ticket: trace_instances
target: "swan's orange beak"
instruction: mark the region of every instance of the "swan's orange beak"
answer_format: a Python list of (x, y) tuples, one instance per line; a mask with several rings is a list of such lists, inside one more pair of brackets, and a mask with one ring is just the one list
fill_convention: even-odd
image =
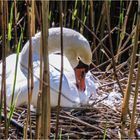
[(85, 73), (85, 68), (75, 68), (75, 72), (76, 82), (77, 88), (81, 91), (85, 91), (86, 86), (85, 85), (85, 77), (86, 71)]

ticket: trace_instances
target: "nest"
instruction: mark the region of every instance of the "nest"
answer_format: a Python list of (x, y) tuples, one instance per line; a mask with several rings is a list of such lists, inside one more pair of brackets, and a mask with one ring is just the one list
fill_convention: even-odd
[[(96, 107), (77, 108), (73, 109), (65, 108), (61, 109), (60, 114), (59, 126), (62, 137), (62, 139), (103, 139), (103, 137), (106, 130), (106, 135), (107, 139), (118, 138), (118, 134), (120, 123), (120, 113), (110, 109), (109, 107), (104, 105), (104, 104), (99, 103)], [(23, 135), (24, 125), (26, 121), (27, 115), (27, 108), (26, 106), (22, 106), (15, 109), (11, 123), (9, 131), (9, 138), (12, 139), (19, 139), (23, 138)], [(52, 109), (51, 118), (51, 136), (49, 136), (53, 139), (55, 134), (56, 120), (56, 112), (57, 114), (56, 108)], [(35, 111), (31, 111), (32, 129), (32, 133), (34, 139), (35, 137), (36, 118), (36, 114)], [(2, 127), (4, 131), (4, 126), (2, 126), (1, 129), (1, 138), (4, 138), (4, 134), (2, 130)]]
[[(96, 71), (94, 74), (99, 81), (100, 82), (98, 90), (97, 89), (98, 95), (98, 100), (91, 102), (93, 103), (89, 106), (76, 108), (61, 108), (60, 112), (59, 127), (59, 133), (61, 137), (61, 139), (103, 139), (104, 137), (107, 139), (116, 139), (120, 138), (121, 115), (121, 107), (122, 99), (124, 98), (119, 99), (115, 99), (113, 103), (113, 108), (110, 104), (106, 104), (109, 102), (108, 99), (109, 93), (110, 95), (112, 91), (118, 93), (120, 92), (119, 88), (115, 85), (117, 85), (116, 81), (113, 81), (112, 78), (109, 73), (98, 73), (97, 75)], [(20, 106), (15, 109), (13, 116), (10, 123), (9, 134), (9, 138), (12, 139), (23, 139), (25, 122), (26, 122), (27, 118), (27, 106)], [(54, 139), (55, 134), (56, 122), (56, 114), (57, 112), (55, 107), (51, 111), (51, 134), (49, 138)], [(31, 112), (32, 134), (32, 138), (35, 138), (36, 118), (36, 113), (33, 109)], [(121, 85), (122, 85), (123, 89), (125, 89), (127, 84), (128, 74), (122, 75), (120, 73), (120, 77), (119, 77)], [(1, 123), (0, 134), (0, 138), (4, 138), (4, 123)], [(137, 123), (136, 136), (138, 136), (134, 138), (139, 138), (140, 123), (139, 121)], [(140, 98), (138, 99), (137, 108), (137, 112), (139, 112), (140, 110)], [(127, 125), (129, 130), (129, 128), (130, 118), (128, 115)], [(131, 100), (130, 105), (131, 106), (132, 106), (133, 100), (133, 96), (131, 96)], [(133, 84), (132, 82), (132, 86), (134, 86), (135, 81), (135, 79)], [(134, 79), (136, 78), (136, 74), (134, 74)], [(109, 76), (107, 77), (109, 78), (103, 78), (105, 74), (105, 77)], [(130, 112), (132, 111), (132, 107), (131, 107)], [(133, 95), (133, 91), (132, 90), (132, 95)], [(29, 138), (29, 134), (28, 132), (28, 136)]]

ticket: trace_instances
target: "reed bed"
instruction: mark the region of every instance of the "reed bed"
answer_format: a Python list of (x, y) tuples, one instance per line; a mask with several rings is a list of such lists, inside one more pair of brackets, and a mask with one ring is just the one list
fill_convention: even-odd
[[(0, 17), (1, 21), (0, 26), (0, 52), (2, 67), (0, 101), (0, 138), (31, 138), (41, 138), (78, 139), (82, 138), (89, 139), (93, 139), (134, 138), (140, 138), (140, 124), (139, 120), (140, 102), (139, 94), (140, 90), (139, 85), (140, 66), (139, 49), (139, 32), (140, 26), (139, 21), (140, 5), (140, 1), (121, 1), (91, 1), (76, 0), (74, 1), (36, 1), (32, 0), (18, 1), (4, 1), (0, 1)], [(99, 99), (89, 106), (78, 108), (60, 108), (61, 97), (59, 96), (58, 107), (59, 108), (51, 110), (50, 103), (49, 75), (48, 54), (48, 50), (46, 42), (48, 35), (48, 28), (61, 26), (61, 52), (63, 56), (63, 45), (62, 28), (65, 27), (71, 28), (78, 31), (87, 38), (91, 46), (93, 57), (92, 65), (90, 70), (98, 83), (100, 85), (97, 90), (98, 97), (102, 97), (103, 94), (109, 95), (112, 91), (118, 92), (122, 94), (121, 101), (114, 105), (117, 108), (113, 109), (109, 106), (104, 104), (105, 98)], [(15, 87), (18, 83), (16, 82), (17, 68), (17, 64), (19, 60), (19, 54), (24, 44), (28, 39), (30, 43), (28, 62), (28, 105), (15, 108), (15, 104), (12, 99), (10, 110), (6, 105), (6, 56), (16, 51), (16, 60), (14, 78), (12, 82), (13, 86), (12, 95), (14, 98)], [(36, 112), (30, 109), (34, 85), (33, 84), (32, 47), (32, 41), (31, 37), (40, 30), (42, 34), (40, 49), (40, 81), (38, 97), (38, 106)], [(62, 77), (61, 75), (60, 84), (60, 91), (58, 95), (61, 95)], [(63, 58), (61, 69), (63, 74)]]

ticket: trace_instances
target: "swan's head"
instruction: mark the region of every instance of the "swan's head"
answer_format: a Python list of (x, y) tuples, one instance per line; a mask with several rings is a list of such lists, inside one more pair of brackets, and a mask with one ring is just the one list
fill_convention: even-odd
[(86, 87), (85, 86), (85, 76), (87, 71), (88, 73), (89, 67), (90, 63), (91, 65), (92, 59), (92, 54), (90, 46), (87, 40), (82, 36), (81, 35), (77, 44), (75, 43), (69, 50), (66, 55), (70, 62), (75, 72), (76, 80), (76, 84), (78, 88), (80, 91), (84, 91)]
[(89, 65), (91, 64), (92, 60), (92, 54), (90, 46), (86, 38), (84, 38), (81, 34), (77, 34), (80, 36), (72, 37), (72, 39), (71, 40), (67, 40), (69, 41), (65, 43), (71, 44), (68, 46), (70, 47), (65, 47), (64, 50), (64, 52), (66, 56), (69, 60), (73, 68), (73, 69), (79, 64), (79, 60), (83, 62), (84, 64)]

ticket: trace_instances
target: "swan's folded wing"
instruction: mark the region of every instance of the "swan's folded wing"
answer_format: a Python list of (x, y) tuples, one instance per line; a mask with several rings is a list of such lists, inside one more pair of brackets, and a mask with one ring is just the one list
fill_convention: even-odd
[[(68, 107), (76, 106), (80, 104), (80, 101), (78, 92), (76, 86), (72, 83), (70, 83), (65, 75), (63, 75), (62, 82), (62, 91), (61, 102), (61, 106)], [(50, 66), (50, 80), (51, 90), (51, 94), (52, 106), (56, 106), (58, 101), (59, 88), (60, 80), (60, 71), (57, 71), (54, 67)]]

